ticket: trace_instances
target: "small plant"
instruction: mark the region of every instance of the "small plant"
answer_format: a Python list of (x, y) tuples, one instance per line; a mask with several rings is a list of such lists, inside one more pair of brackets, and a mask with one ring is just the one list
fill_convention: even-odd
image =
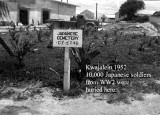
[(66, 96), (72, 98), (76, 98), (81, 96), (82, 95), (84, 91), (82, 89), (78, 88), (74, 88), (74, 89), (69, 90), (71, 91), (65, 92), (62, 90), (55, 91), (52, 96), (56, 97), (60, 99), (63, 99), (65, 95)]
[(53, 22), (49, 22), (49, 25), (48, 23), (47, 27), (49, 30), (47, 33), (48, 36), (49, 34), (50, 38), (49, 43), (47, 47), (48, 48), (53, 48), (53, 40), (52, 42), (53, 34), (53, 29), (57, 28), (59, 26), (55, 24), (57, 23)]
[(18, 65), (20, 68), (25, 66), (24, 61), (24, 57), (29, 51), (30, 53), (30, 48), (34, 45), (34, 41), (32, 40), (33, 36), (27, 32), (27, 35), (26, 32), (20, 31), (19, 32), (14, 29), (13, 30), (9, 30), (10, 35), (11, 37), (10, 42), (13, 48), (14, 56), (18, 59), (19, 63)]
[[(4, 41), (0, 36), (0, 43), (6, 50), (8, 54), (12, 57), (14, 56), (14, 54), (10, 48)], [(16, 30), (15, 26), (14, 25), (13, 29), (9, 29), (10, 36), (11, 36), (14, 41), (15, 39), (15, 34), (18, 32), (14, 30)]]
[(27, 35), (31, 34), (30, 33), (29, 28), (31, 27), (29, 26), (28, 25), (25, 29)]
[(94, 36), (99, 33), (92, 28), (92, 27), (90, 28), (83, 28), (83, 44), (82, 48), (71, 48), (72, 55), (73, 55), (78, 65), (78, 67), (80, 75), (80, 80), (81, 82), (86, 75), (86, 65), (92, 64), (91, 63), (91, 61), (97, 56), (101, 53), (100, 48), (103, 47), (103, 41), (99, 39), (96, 39), (98, 38)]
[(42, 39), (41, 38), (43, 37), (43, 33), (41, 28), (39, 29), (35, 29), (37, 36), (39, 42), (42, 42)]
[[(9, 29), (9, 33), (13, 41), (14, 40), (16, 39), (16, 34), (20, 31), (16, 31), (16, 27), (15, 27), (11, 29)], [(20, 30), (21, 32), (21, 29)]]
[(113, 94), (108, 97), (107, 102), (107, 103), (111, 104), (116, 102), (117, 103), (122, 102), (126, 104), (130, 104), (129, 99), (128, 101), (128, 97), (126, 93), (119, 93), (117, 94)]

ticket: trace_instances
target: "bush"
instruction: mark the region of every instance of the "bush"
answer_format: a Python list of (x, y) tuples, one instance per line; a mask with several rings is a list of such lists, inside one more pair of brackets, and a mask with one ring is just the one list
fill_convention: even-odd
[(148, 22), (149, 21), (149, 17), (147, 16), (136, 16), (138, 17), (134, 17), (132, 20), (136, 21), (140, 23)]
[(0, 26), (14, 26), (16, 24), (12, 21), (1, 21), (0, 24)]
[(82, 48), (71, 48), (71, 51), (74, 58), (78, 65), (79, 75), (81, 77), (78, 77), (79, 81), (82, 81), (83, 79), (86, 75), (86, 65), (92, 64), (91, 63), (91, 61), (97, 56), (101, 53), (101, 52), (100, 48), (103, 47), (103, 40), (98, 38), (98, 36), (99, 32), (93, 27), (89, 27), (89, 28), (84, 27), (83, 30), (83, 44)]
[(80, 97), (83, 93), (84, 91), (79, 88), (76, 88), (72, 89), (70, 91), (66, 92), (62, 91), (64, 90), (55, 91), (53, 94), (54, 97), (59, 97), (57, 98), (63, 99), (64, 95), (65, 96), (72, 98), (75, 98)]
[(41, 28), (39, 29), (35, 29), (37, 36), (39, 42), (42, 42), (43, 32)]
[(15, 28), (11, 30), (11, 28), (9, 31), (11, 38), (10, 42), (13, 48), (14, 54), (14, 56), (18, 59), (19, 63), (19, 65), (17, 66), (21, 67), (19, 68), (24, 67), (25, 63), (24, 65), (24, 57), (29, 51), (30, 53), (30, 49), (35, 43), (35, 41), (33, 41), (33, 36), (27, 32), (19, 31), (21, 32), (16, 31)]

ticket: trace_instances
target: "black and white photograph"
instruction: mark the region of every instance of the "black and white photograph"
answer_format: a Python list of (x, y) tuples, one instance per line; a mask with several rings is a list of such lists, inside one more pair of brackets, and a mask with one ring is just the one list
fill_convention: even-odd
[(160, 0), (0, 0), (0, 115), (160, 115)]

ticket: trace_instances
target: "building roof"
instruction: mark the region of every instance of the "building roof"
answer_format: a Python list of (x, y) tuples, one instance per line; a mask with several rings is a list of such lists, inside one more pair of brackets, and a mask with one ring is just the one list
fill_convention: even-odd
[(87, 9), (80, 13), (81, 14), (90, 13), (95, 14)]
[[(21, 3), (19, 5), (20, 7), (31, 8), (35, 8), (34, 3), (34, 2), (29, 5), (27, 4), (21, 4), (22, 2), (22, 0), (13, 0), (15, 1), (11, 0), (6, 0), (6, 2), (10, 2)], [(78, 5), (72, 4), (65, 2), (63, 2), (55, 0), (48, 0), (46, 1), (55, 2), (61, 4), (72, 6), (76, 7), (80, 7)], [(27, 1), (28, 0), (26, 0), (26, 1)], [(33, 1), (34, 1), (35, 0), (33, 0)]]
[(106, 14), (104, 15), (108, 18), (115, 18), (115, 14)]
[(80, 6), (73, 4), (68, 3), (55, 0), (50, 0), (52, 1), (63, 4), (68, 5), (75, 6), (76, 7), (80, 7)]
[(154, 12), (152, 16), (157, 17), (159, 17), (160, 15), (160, 11), (156, 11), (155, 14)]

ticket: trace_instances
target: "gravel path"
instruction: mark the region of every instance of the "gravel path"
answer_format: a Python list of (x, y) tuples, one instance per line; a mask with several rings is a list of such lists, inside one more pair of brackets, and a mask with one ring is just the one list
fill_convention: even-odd
[(0, 115), (160, 115), (160, 96), (156, 94), (148, 94), (144, 95), (144, 101), (134, 101), (133, 100), (131, 104), (118, 103), (120, 104), (108, 104), (106, 101), (105, 96), (101, 96), (101, 100), (99, 94), (90, 94), (74, 99), (67, 99), (60, 100), (52, 96), (50, 92), (50, 90), (45, 88), (44, 90), (43, 88), (43, 92), (42, 96), (38, 96), (38, 95), (34, 98), (23, 101), (15, 101), (7, 99), (0, 100)]

